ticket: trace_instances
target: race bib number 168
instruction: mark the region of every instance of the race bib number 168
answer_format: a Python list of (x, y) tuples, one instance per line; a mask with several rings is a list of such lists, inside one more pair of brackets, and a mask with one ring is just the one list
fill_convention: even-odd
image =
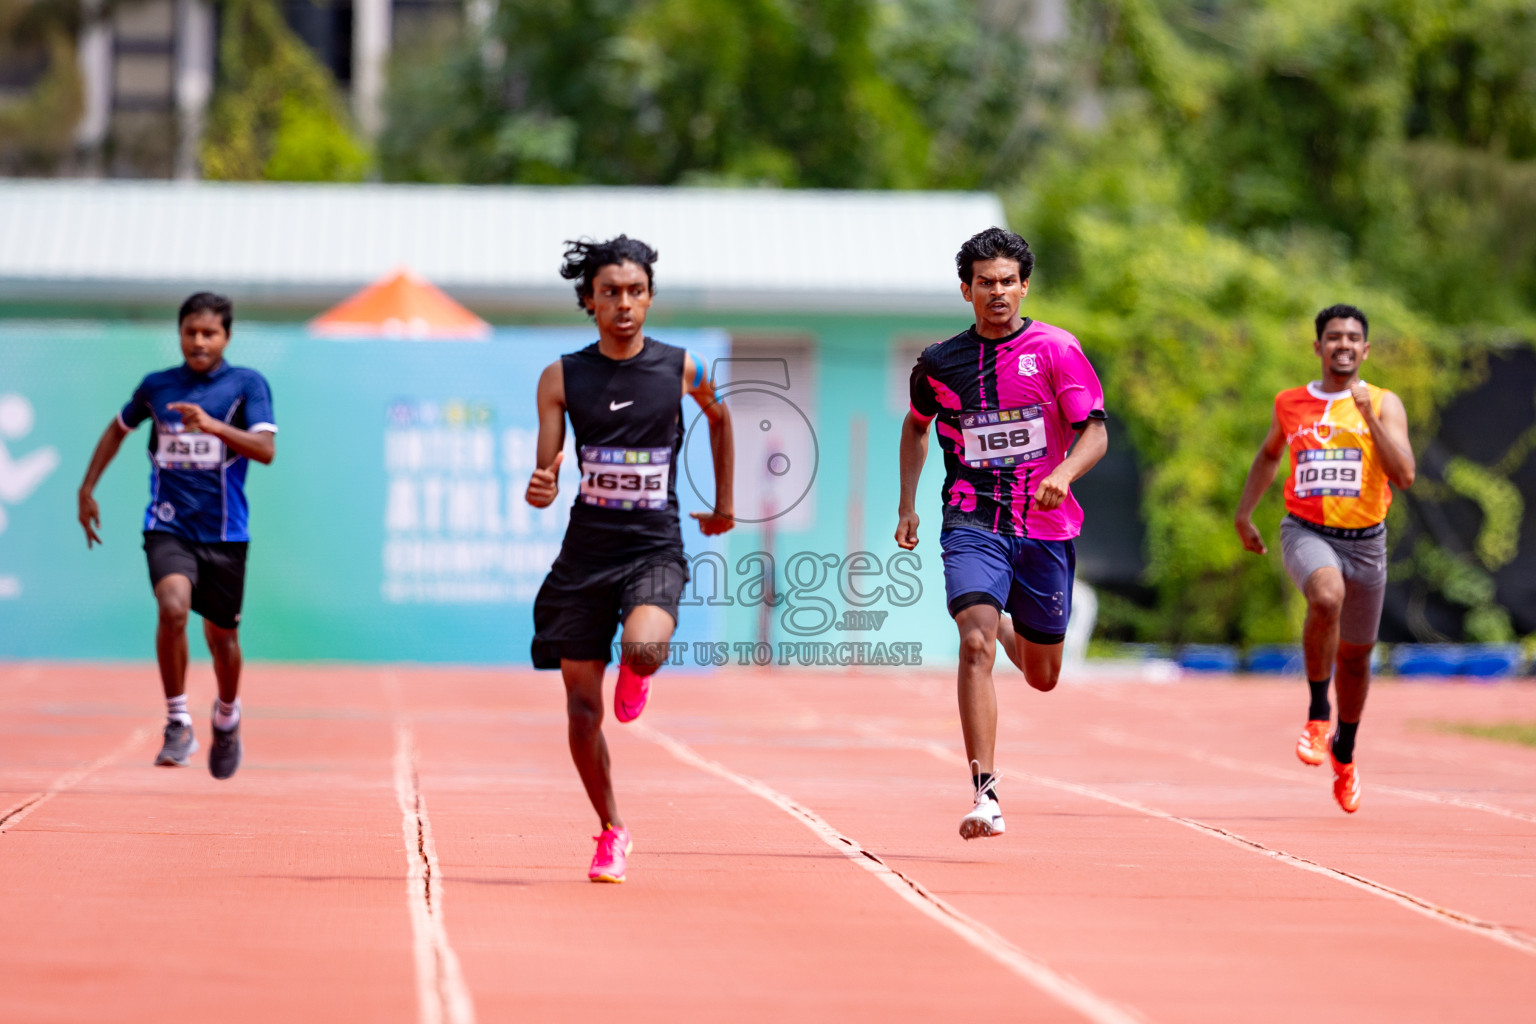
[(970, 467), (990, 467), (1011, 466), (1041, 458), (1047, 453), (1047, 442), (1041, 406), (1036, 405), (1017, 409), (961, 414), (959, 423), (964, 440), (963, 462)]

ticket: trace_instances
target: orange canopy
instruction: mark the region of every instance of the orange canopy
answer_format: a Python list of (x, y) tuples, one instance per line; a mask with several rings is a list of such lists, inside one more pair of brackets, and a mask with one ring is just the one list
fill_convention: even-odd
[(483, 339), (490, 335), (490, 325), (408, 268), (399, 268), (361, 290), (309, 323), (311, 333), (326, 337), (420, 339), (430, 340)]

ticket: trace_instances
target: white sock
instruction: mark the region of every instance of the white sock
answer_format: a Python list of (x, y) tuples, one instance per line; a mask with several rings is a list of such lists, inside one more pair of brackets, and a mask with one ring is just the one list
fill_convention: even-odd
[(178, 696), (166, 698), (168, 720), (185, 725), (192, 725), (192, 719), (188, 711), (187, 696), (183, 694)]
[(216, 699), (213, 717), (213, 725), (222, 730), (233, 729), (240, 719), (240, 701), (238, 697), (230, 704)]

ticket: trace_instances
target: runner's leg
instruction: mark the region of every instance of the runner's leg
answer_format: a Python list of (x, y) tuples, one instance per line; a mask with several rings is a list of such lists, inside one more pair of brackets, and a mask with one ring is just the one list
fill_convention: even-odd
[(1042, 644), (1031, 641), (1018, 634), (1014, 626), (1011, 615), (1001, 615), (999, 619), (997, 638), (1009, 660), (1025, 675), (1026, 680), (1031, 687), (1042, 692), (1048, 692), (1056, 687), (1063, 658), (1064, 643)]
[[(1327, 679), (1330, 675), (1339, 651), (1339, 621), (1345, 590), (1344, 578), (1337, 568), (1325, 566), (1317, 569), (1307, 578), (1304, 591), (1308, 607), (1303, 632), (1305, 668), (1309, 680)], [(1360, 699), (1363, 706), (1363, 690)]]
[(1043, 644), (1020, 638), (1020, 642), (1023, 652), (1023, 669), (1026, 680), (1031, 687), (1042, 692), (1048, 692), (1056, 687), (1063, 659), (1064, 643)]
[(204, 619), (204, 633), (212, 659), (217, 683), (219, 700), (232, 705), (239, 695), (239, 684), (243, 661), (238, 635), (238, 629), (223, 629)]
[(1000, 617), (996, 607), (980, 602), (963, 609), (954, 616), (960, 636), (960, 659), (958, 681), (958, 699), (967, 760), (977, 762), (981, 773), (993, 774), (997, 716), (996, 694), (992, 675)]
[(568, 733), (570, 751), (590, 801), (603, 827), (623, 828), (623, 823), (618, 812), (612, 786), (608, 748), (601, 729), (603, 717), (603, 699), (602, 688), (605, 665), (604, 661), (562, 659), (560, 664), (567, 695)]
[(188, 650), (186, 627), (192, 600), (192, 583), (187, 577), (179, 574), (171, 574), (162, 578), (154, 587), (159, 613), (156, 635), (156, 652), (165, 697), (170, 698), (184, 695)]
[(997, 639), (1005, 654), (1015, 667), (1021, 672), (1026, 672), (1026, 663), (1024, 657), (1023, 639), (1017, 635), (1011, 615), (1000, 615), (997, 635)]
[(1338, 707), (1338, 720), (1341, 725), (1358, 725), (1361, 719), (1370, 683), (1370, 659), (1374, 644), (1356, 644), (1341, 641), (1338, 648), (1334, 681)]
[(638, 675), (650, 676), (667, 662), (667, 646), (676, 628), (676, 623), (669, 611), (655, 605), (641, 604), (632, 609), (624, 621), (621, 637), (622, 662)]

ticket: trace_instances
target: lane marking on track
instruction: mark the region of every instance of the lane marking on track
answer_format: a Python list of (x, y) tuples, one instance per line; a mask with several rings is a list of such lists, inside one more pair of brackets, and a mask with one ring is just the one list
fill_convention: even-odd
[(418, 994), (418, 1018), (421, 1024), (474, 1024), (474, 1007), (456, 955), (448, 939), (443, 914), (443, 880), (424, 798), (420, 790), (417, 753), (410, 725), (397, 721), (393, 769), (396, 795), (401, 812), (407, 864), (407, 902), (411, 919)]
[(920, 882), (893, 868), (812, 811), (760, 781), (700, 755), (685, 744), (646, 725), (635, 723), (630, 727), (645, 738), (663, 747), (677, 760), (739, 786), (791, 815), (827, 844), (870, 873), (904, 901), (1025, 981), (1097, 1024), (1142, 1024), (1145, 1017), (1096, 994), (1079, 982), (1012, 944), (993, 929), (969, 916), (925, 888)]
[(138, 728), (122, 743), (108, 753), (87, 764), (79, 766), (60, 776), (45, 790), (29, 797), (0, 815), (0, 833), (7, 831), (59, 794), (73, 787), (95, 772), (106, 767), (144, 742), (154, 730), (154, 726), (146, 725)]
[[(1247, 772), (1299, 784), (1307, 782), (1295, 772), (1264, 764), (1244, 761), (1136, 736), (1109, 728), (1098, 728), (1089, 731), (1093, 737), (1111, 745), (1148, 752), (1176, 756), (1230, 770)], [(1406, 788), (1370, 781), (1370, 790), (1399, 796), (1414, 800), (1475, 810), (1515, 820), (1536, 824), (1536, 815), (1450, 794)]]
[[(1028, 780), (1044, 786), (1083, 796), (1177, 824), (1235, 846), (1302, 870), (1338, 881), (1389, 901), (1435, 921), (1493, 941), (1527, 955), (1536, 956), (1536, 939), (1498, 924), (1445, 907), (1382, 883), (1275, 848), (1211, 824), (1165, 811), (1081, 784), (1025, 772), (1009, 770), (1008, 778)], [(936, 742), (908, 739), (881, 730), (881, 734), (904, 747), (925, 751), (947, 764), (967, 766), (962, 755)]]

